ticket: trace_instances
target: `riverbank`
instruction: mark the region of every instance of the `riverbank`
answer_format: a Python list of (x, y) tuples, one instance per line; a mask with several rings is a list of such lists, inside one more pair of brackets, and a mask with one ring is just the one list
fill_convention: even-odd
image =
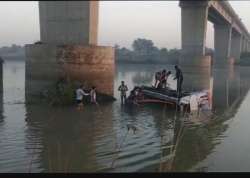
[(163, 62), (155, 61), (150, 62), (144, 61), (116, 61), (116, 64), (134, 64), (147, 65), (147, 64), (151, 65), (156, 64), (157, 65), (158, 63), (158, 65), (162, 64), (167, 65), (177, 65), (177, 61), (176, 63)]
[(0, 58), (4, 61), (10, 60), (13, 61), (24, 61), (26, 57), (25, 55), (0, 55)]
[(250, 57), (243, 57), (245, 58), (241, 58), (239, 62), (235, 63), (236, 65), (243, 66), (250, 66)]

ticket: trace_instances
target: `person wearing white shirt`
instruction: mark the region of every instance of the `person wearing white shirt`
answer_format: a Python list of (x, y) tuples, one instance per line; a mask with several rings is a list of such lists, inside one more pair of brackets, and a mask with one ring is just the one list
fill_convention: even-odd
[(98, 105), (97, 101), (96, 100), (96, 88), (97, 87), (93, 86), (90, 92), (91, 102), (92, 103)]
[(87, 93), (85, 93), (84, 90), (84, 88), (82, 84), (76, 91), (76, 101), (78, 106), (78, 110), (83, 109), (83, 96), (87, 96), (91, 94)]

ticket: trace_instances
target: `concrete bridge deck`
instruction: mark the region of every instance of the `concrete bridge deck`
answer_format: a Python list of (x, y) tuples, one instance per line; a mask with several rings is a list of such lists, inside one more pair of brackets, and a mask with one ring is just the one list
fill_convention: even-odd
[[(205, 55), (206, 34), (207, 28), (207, 20), (211, 21), (214, 25), (215, 37), (215, 59), (214, 64), (226, 65), (229, 63), (229, 59), (239, 60), (241, 52), (250, 52), (250, 35), (247, 29), (242, 22), (231, 6), (228, 1), (221, 1), (217, 0), (211, 1), (185, 1), (181, 0), (179, 4), (181, 8), (182, 17), (182, 59), (180, 60), (180, 64), (185, 65), (195, 65), (198, 63), (194, 59), (202, 60)], [(198, 65), (201, 65), (201, 61)]]

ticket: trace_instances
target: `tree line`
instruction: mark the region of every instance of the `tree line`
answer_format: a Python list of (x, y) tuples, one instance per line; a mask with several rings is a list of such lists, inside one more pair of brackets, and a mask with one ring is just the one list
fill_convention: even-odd
[[(121, 63), (162, 63), (173, 64), (177, 64), (181, 53), (181, 50), (176, 48), (172, 49), (163, 48), (159, 48), (155, 46), (152, 40), (151, 40), (139, 38), (133, 41), (132, 46), (132, 50), (128, 49), (124, 47), (120, 47), (119, 45), (115, 45), (115, 54), (116, 62)], [(206, 48), (206, 54), (208, 54), (213, 56), (213, 50), (208, 48)]]
[(0, 56), (7, 57), (20, 57), (25, 56), (25, 51), (24, 47), (19, 45), (13, 44), (14, 45), (7, 47), (9, 46), (0, 47)]

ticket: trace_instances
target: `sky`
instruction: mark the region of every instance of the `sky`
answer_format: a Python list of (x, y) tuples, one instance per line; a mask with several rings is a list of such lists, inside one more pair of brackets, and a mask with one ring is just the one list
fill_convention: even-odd
[[(113, 46), (117, 44), (121, 46), (130, 48), (133, 41), (137, 38), (144, 38), (152, 40), (157, 47), (176, 48), (180, 48), (181, 44), (181, 10), (178, 5), (179, 1), (100, 1), (98, 40), (98, 45), (104, 45)], [(22, 45), (32, 43), (40, 39), (38, 3), (37, 1), (0, 1), (0, 46), (9, 46), (12, 44)], [(250, 31), (250, 1), (230, 1), (230, 3), (249, 31)], [(214, 36), (213, 24), (208, 21), (206, 46), (212, 48), (213, 48)]]

